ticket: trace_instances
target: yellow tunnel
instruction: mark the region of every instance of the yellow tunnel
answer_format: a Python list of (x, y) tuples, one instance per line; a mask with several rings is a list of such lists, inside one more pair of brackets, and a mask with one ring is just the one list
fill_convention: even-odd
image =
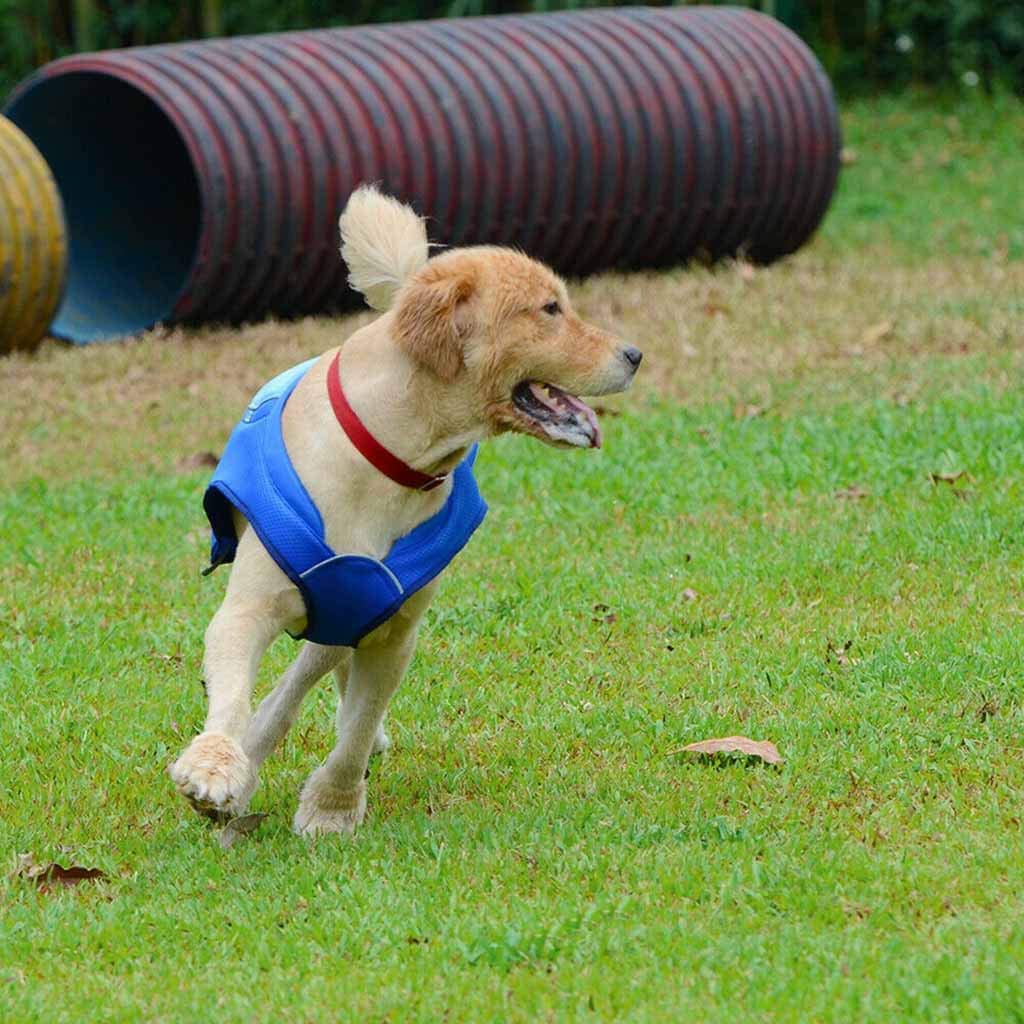
[(62, 296), (67, 262), (67, 246), (63, 212), (57, 187), (45, 160), (25, 135), (7, 119), (0, 115), (0, 353), (34, 349), (44, 336), (52, 320)]

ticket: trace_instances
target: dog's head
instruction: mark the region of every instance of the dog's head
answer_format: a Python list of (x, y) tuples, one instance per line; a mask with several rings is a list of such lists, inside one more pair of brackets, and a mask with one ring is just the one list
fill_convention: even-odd
[(582, 321), (572, 310), (564, 283), (547, 267), (513, 250), (491, 247), (457, 249), (434, 258), (404, 284), (395, 301), (393, 332), (396, 341), (410, 356), (445, 382), (447, 392), (458, 393), (485, 435), (513, 431), (529, 434), (555, 446), (600, 447), (602, 434), (594, 411), (577, 396), (600, 396), (628, 389), (641, 361), (641, 351)]

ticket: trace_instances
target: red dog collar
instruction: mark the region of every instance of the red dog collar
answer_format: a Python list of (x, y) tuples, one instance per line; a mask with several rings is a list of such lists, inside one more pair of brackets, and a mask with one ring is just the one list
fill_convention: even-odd
[(413, 489), (427, 491), (439, 486), (447, 478), (447, 474), (432, 475), (421, 472), (408, 465), (377, 441), (359, 418), (348, 402), (341, 385), (339, 367), (340, 349), (328, 369), (327, 378), (328, 395), (337, 420), (352, 443), (367, 460), (382, 473), (400, 485)]

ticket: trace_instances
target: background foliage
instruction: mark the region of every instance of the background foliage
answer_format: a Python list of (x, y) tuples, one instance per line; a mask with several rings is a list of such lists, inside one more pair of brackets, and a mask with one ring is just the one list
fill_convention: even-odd
[[(915, 84), (989, 90), (1004, 86), (1024, 92), (1024, 4), (1018, 0), (744, 0), (784, 20), (813, 45), (842, 92), (903, 88)], [(46, 61), (73, 51), (164, 42), (203, 37), (423, 18), (614, 5), (602, 0), (377, 0), (75, 0), (0, 0), (0, 93)]]

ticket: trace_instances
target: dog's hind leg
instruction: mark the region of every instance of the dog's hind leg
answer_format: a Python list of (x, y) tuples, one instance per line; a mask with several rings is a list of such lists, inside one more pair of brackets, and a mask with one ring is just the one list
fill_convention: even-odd
[(297, 657), (283, 674), (275, 687), (260, 704), (249, 726), (243, 745), (254, 771), (258, 771), (261, 765), (277, 746), (293, 724), (303, 700), (313, 686), (333, 669), (336, 675), (347, 676), (351, 653), (351, 648), (326, 646), (306, 642)]
[(354, 652), (337, 720), (338, 732), (336, 745), (324, 764), (314, 771), (303, 786), (294, 822), (295, 831), (308, 837), (328, 833), (353, 834), (362, 821), (366, 810), (366, 772), (369, 758), (379, 737), (388, 703), (405, 673), (415, 649), (419, 620), (436, 591), (436, 580), (410, 598), (394, 617), (368, 636)]
[(353, 659), (346, 692), (340, 712), (337, 744), (323, 765), (313, 772), (303, 787), (294, 823), (295, 831), (308, 836), (336, 832), (352, 834), (362, 821), (366, 807), (366, 788), (365, 775), (369, 757), (387, 706), (411, 658), (415, 644), (415, 630), (398, 644), (357, 650)]
[[(347, 687), (350, 663), (346, 662), (335, 667), (334, 672), (335, 681), (338, 698), (336, 721), (336, 730), (340, 739), (344, 718), (344, 699)], [(391, 741), (385, 729), (385, 719), (383, 718), (378, 726), (371, 750), (371, 756), (383, 753), (390, 747)]]

